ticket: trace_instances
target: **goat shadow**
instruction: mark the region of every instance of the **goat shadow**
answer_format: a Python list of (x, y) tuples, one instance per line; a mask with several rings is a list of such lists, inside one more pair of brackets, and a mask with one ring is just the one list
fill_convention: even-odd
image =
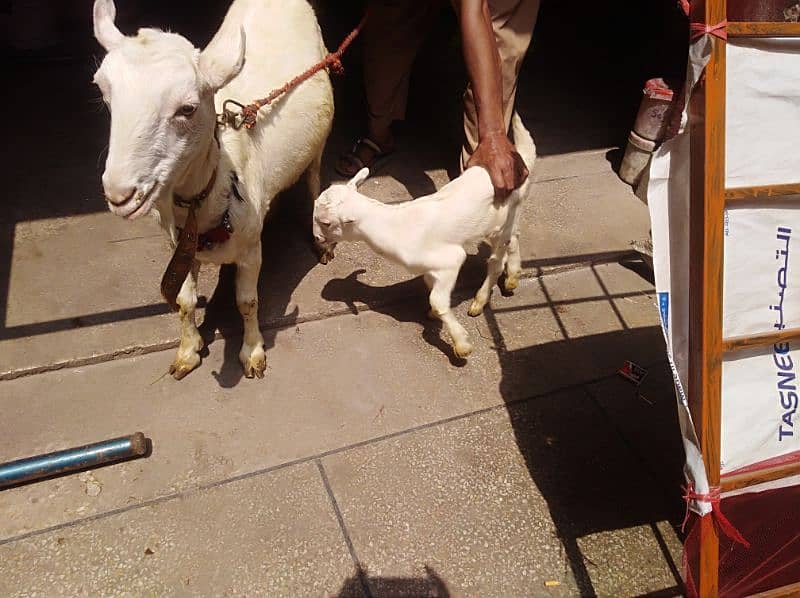
[[(456, 356), (451, 345), (442, 335), (442, 323), (427, 316), (430, 306), (428, 300), (429, 292), (423, 281), (421, 276), (385, 286), (372, 286), (361, 281), (357, 278), (367, 270), (359, 268), (344, 278), (331, 278), (323, 288), (321, 295), (326, 301), (344, 303), (354, 315), (365, 309), (388, 316), (401, 323), (416, 323), (421, 326), (423, 339), (430, 345), (443, 353), (455, 367), (463, 367), (468, 362), (464, 359)], [(482, 282), (489, 253), (488, 246), (481, 244), (477, 254), (470, 254), (460, 272), (456, 287), (451, 298), (451, 306), (454, 310), (465, 301), (472, 298)], [(462, 325), (467, 325), (459, 315)]]

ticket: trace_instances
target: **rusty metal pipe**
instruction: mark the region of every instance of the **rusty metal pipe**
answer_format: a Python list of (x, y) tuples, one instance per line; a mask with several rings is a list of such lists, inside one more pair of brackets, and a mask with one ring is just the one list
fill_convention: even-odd
[(143, 433), (138, 432), (129, 436), (121, 437), (87, 445), (13, 461), (0, 465), (0, 489), (61, 474), (98, 466), (126, 459), (145, 456), (148, 451), (148, 442)]

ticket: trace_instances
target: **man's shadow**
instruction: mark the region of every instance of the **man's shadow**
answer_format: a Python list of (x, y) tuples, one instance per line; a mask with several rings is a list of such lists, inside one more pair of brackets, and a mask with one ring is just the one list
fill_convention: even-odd
[(376, 598), (447, 598), (451, 595), (445, 582), (431, 567), (425, 565), (425, 577), (397, 577), (369, 576), (367, 571), (359, 566), (354, 575), (345, 581), (335, 598), (359, 598), (366, 595)]

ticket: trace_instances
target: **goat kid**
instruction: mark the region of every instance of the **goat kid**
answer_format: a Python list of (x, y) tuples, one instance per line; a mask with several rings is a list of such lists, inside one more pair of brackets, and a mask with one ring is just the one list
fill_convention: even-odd
[[(454, 353), (461, 358), (467, 357), (473, 349), (466, 331), (451, 311), (451, 294), (460, 270), (467, 256), (466, 247), (480, 241), (486, 241), (490, 247), (486, 277), (468, 309), (471, 316), (480, 316), (489, 299), (492, 287), (506, 268), (505, 290), (511, 291), (517, 287), (521, 269), (517, 220), (522, 200), (527, 196), (530, 177), (504, 201), (496, 201), (492, 183), (487, 171), (480, 167), (471, 167), (434, 194), (399, 204), (387, 205), (359, 193), (356, 189), (370, 173), (365, 167), (346, 184), (332, 185), (322, 193), (314, 204), (313, 231), (316, 243), (325, 251), (325, 259), (332, 259), (335, 244), (345, 241), (364, 241), (377, 253), (403, 266), (413, 274), (422, 274), (430, 292), (431, 316), (441, 320), (452, 338)], [(517, 150), (531, 173), (537, 152), (532, 137), (515, 112), (511, 127)]]
[(110, 211), (131, 220), (154, 210), (174, 248), (190, 204), (194, 201), (201, 240), (208, 231), (177, 298), (182, 329), (179, 350), (169, 372), (178, 380), (198, 366), (203, 342), (195, 323), (196, 285), (200, 262), (237, 264), (236, 301), (244, 323), (244, 337), (239, 357), (247, 377), (263, 377), (267, 363), (259, 325), (257, 284), (262, 261), (261, 234), (264, 219), (273, 198), (305, 175), (312, 202), (319, 195), (321, 158), (333, 117), (333, 96), (327, 72), (321, 71), (259, 113), (254, 130), (217, 127), (216, 115), (227, 97), (248, 101), (278, 87), (328, 54), (313, 10), (306, 0), (234, 0), (217, 34), (202, 52), (180, 35), (153, 29), (140, 29), (135, 36), (124, 36), (114, 23), (116, 9), (113, 0), (95, 0), (93, 11), (95, 38), (108, 51), (94, 78), (111, 113), (109, 149), (102, 181)]

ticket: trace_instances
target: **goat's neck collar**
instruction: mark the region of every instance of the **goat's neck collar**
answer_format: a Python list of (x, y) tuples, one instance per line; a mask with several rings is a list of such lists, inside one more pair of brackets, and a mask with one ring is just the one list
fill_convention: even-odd
[[(213, 190), (219, 168), (221, 149), (216, 127), (212, 137), (209, 141), (206, 150), (199, 157), (194, 159), (183, 176), (173, 190), (173, 204), (177, 207), (186, 208), (193, 204), (197, 209)], [(199, 192), (197, 190), (202, 184), (203, 186)], [(210, 175), (206, 174), (211, 171)]]
[(184, 208), (188, 208), (192, 206), (199, 207), (202, 203), (209, 195), (214, 187), (216, 181), (218, 168), (215, 167), (207, 184), (201, 192), (189, 198), (185, 198), (176, 193), (173, 193), (173, 204), (178, 207)]

